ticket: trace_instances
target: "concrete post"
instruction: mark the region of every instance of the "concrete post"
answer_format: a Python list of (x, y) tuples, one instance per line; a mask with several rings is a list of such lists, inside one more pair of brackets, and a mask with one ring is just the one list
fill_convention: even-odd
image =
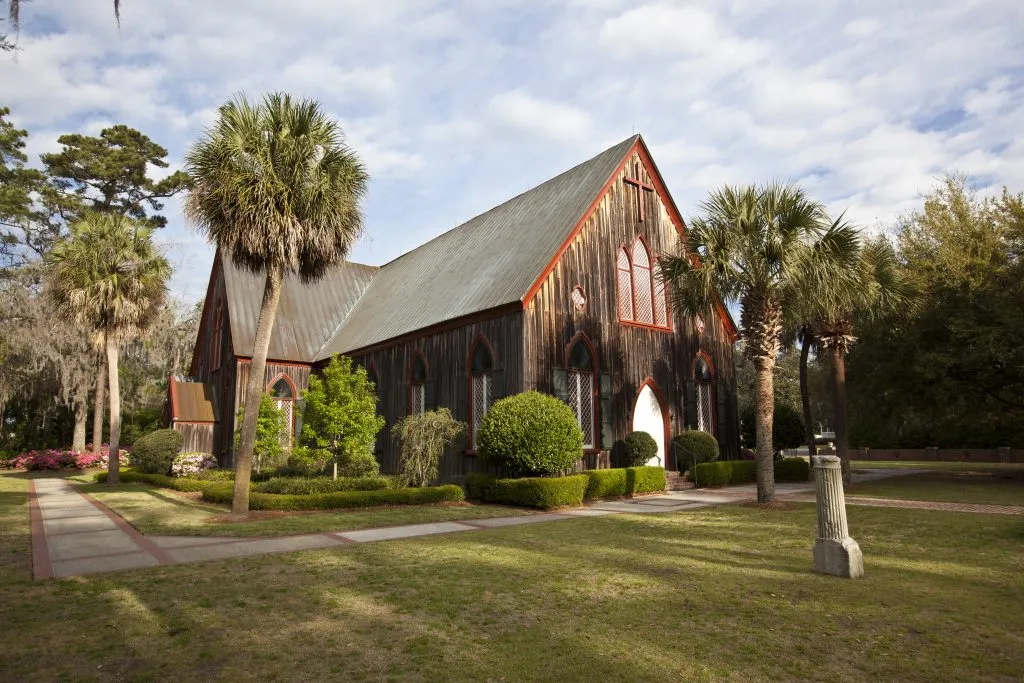
[(815, 456), (813, 460), (816, 483), (816, 494), (818, 533), (813, 553), (815, 571), (848, 578), (857, 578), (863, 575), (863, 560), (861, 551), (856, 541), (849, 536), (848, 531), (840, 459), (835, 456)]

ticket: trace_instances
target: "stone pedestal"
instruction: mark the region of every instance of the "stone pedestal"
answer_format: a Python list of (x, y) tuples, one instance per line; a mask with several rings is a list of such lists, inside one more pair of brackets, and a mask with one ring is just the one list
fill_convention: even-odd
[(811, 460), (815, 470), (818, 535), (813, 553), (815, 571), (848, 578), (857, 578), (863, 575), (863, 558), (858, 544), (849, 536), (845, 508), (845, 502), (840, 459), (835, 456), (816, 456)]

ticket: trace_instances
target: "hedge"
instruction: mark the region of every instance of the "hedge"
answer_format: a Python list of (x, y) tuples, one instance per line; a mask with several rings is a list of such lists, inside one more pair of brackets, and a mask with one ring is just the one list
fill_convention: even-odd
[[(463, 488), (454, 484), (436, 487), (389, 489), (369, 491), (344, 491), (329, 493), (302, 495), (277, 494), (250, 492), (249, 505), (251, 510), (309, 510), (428, 504), (465, 501)], [(233, 492), (231, 484), (219, 482), (205, 487), (202, 492), (202, 500), (212, 503), (231, 504)]]
[(674, 437), (671, 442), (671, 448), (675, 458), (676, 465), (678, 472), (690, 471), (695, 464), (716, 461), (720, 454), (720, 448), (716, 439), (711, 435), (699, 430), (688, 430)]
[(625, 468), (615, 468), (600, 470), (589, 470), (582, 472), (590, 478), (585, 494), (585, 499), (592, 499), (627, 495), (627, 473)]
[[(756, 482), (756, 461), (740, 460), (701, 463), (695, 466), (695, 485), (701, 487), (707, 486), (734, 485)], [(784, 458), (774, 462), (775, 482), (806, 482), (809, 477), (809, 467), (806, 461), (801, 458)]]
[(783, 458), (774, 462), (775, 482), (807, 482), (810, 477), (810, 467), (808, 462), (802, 458)]
[(386, 479), (381, 477), (342, 477), (335, 479), (328, 477), (276, 477), (263, 482), (252, 484), (252, 490), (263, 493), (297, 495), (319, 494), (346, 491), (366, 491), (388, 489), (391, 483)]
[(173, 462), (183, 443), (183, 437), (181, 433), (173, 429), (158, 429), (136, 440), (133, 447), (132, 461), (134, 466), (141, 472), (159, 474), (169, 474)]
[(658, 446), (656, 441), (649, 433), (642, 431), (634, 431), (627, 436), (623, 441), (622, 448), (625, 458), (629, 466), (643, 466), (653, 458), (657, 456)]
[(627, 495), (631, 495), (663, 491), (666, 487), (666, 478), (664, 468), (655, 466), (626, 467), (626, 489)]
[(474, 474), (467, 477), (466, 487), (470, 497), (489, 502), (545, 509), (566, 506), (577, 506), (581, 504), (591, 478), (585, 474), (546, 478), (499, 479), (486, 475)]
[[(184, 492), (196, 492), (203, 491), (206, 487), (222, 484), (224, 482), (197, 479), (184, 477), (174, 477), (167, 475), (147, 473), (132, 471), (120, 471), (120, 479), (121, 483), (143, 483)], [(98, 472), (94, 476), (96, 482), (103, 483), (107, 481), (108, 472)]]

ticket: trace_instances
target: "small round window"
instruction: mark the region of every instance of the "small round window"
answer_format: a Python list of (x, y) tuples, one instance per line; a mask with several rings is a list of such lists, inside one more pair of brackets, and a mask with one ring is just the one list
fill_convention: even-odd
[(581, 286), (576, 286), (572, 291), (570, 296), (574, 310), (579, 311), (585, 310), (587, 302), (586, 296)]

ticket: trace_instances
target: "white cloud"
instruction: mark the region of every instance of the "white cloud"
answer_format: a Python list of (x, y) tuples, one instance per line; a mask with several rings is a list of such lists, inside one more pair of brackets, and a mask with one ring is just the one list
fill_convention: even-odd
[(565, 103), (534, 97), (521, 89), (497, 94), (490, 99), (486, 107), (486, 113), (489, 119), (498, 125), (539, 137), (551, 141), (576, 141), (586, 139), (593, 134), (591, 117), (588, 113), (577, 107)]

